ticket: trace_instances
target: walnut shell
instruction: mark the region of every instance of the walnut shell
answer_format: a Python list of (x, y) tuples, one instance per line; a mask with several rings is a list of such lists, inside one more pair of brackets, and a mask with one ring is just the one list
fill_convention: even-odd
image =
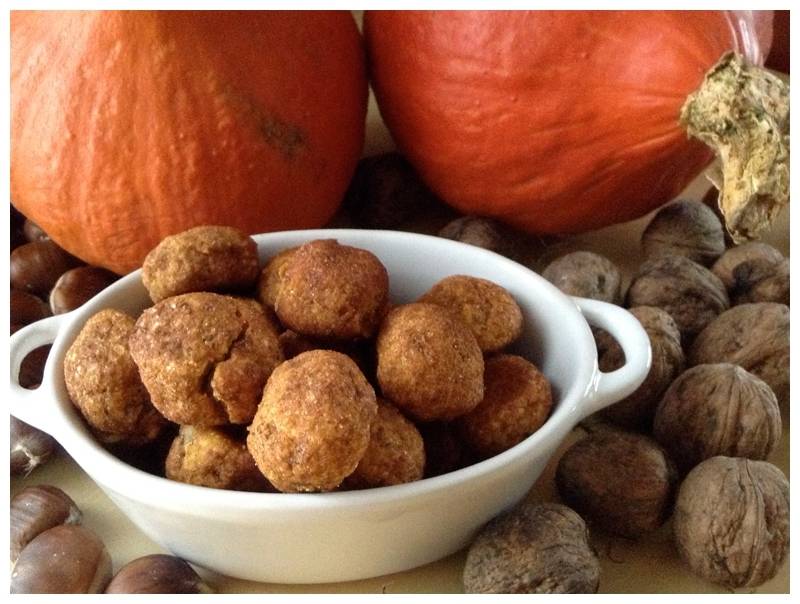
[(776, 574), (788, 553), (789, 543), (789, 484), (783, 473), (775, 466), (767, 462), (719, 456), (703, 461), (689, 473), (680, 488), (675, 507), (674, 520), (674, 533), (678, 552), (693, 572), (708, 580), (731, 588), (760, 585)]
[(719, 277), (729, 292), (735, 285), (734, 269), (742, 263), (754, 261), (765, 262), (776, 265), (785, 259), (783, 254), (772, 246), (761, 242), (748, 242), (728, 249), (713, 265), (711, 270)]
[[(674, 379), (684, 370), (685, 358), (681, 343), (681, 337), (677, 326), (671, 316), (664, 309), (648, 306), (633, 307), (629, 310), (639, 321), (649, 337), (652, 353), (652, 362), (651, 367), (643, 383), (629, 396), (601, 411), (600, 416), (618, 425), (631, 429), (643, 430), (648, 429), (652, 424), (653, 415), (663, 393)], [(624, 366), (625, 356), (618, 342), (606, 332), (599, 330), (596, 336), (599, 368), (605, 372), (610, 372)]]
[(627, 433), (613, 429), (604, 429), (593, 433), (572, 445), (559, 460), (556, 475), (556, 483), (562, 499), (591, 522), (614, 534), (635, 538), (660, 527), (670, 514), (677, 478), (675, 467), (662, 448), (652, 439), (644, 435)]
[(688, 357), (690, 365), (727, 362), (741, 366), (766, 382), (773, 390), (780, 404), (789, 404), (789, 326), (790, 316), (789, 307), (781, 304), (764, 302), (736, 306), (721, 314), (698, 335), (689, 350)]
[(669, 313), (675, 321), (680, 331), (684, 343), (688, 342), (718, 315), (730, 307), (729, 298), (721, 281), (710, 270), (683, 256), (662, 256), (647, 261), (641, 265), (628, 290), (627, 303), (628, 307), (641, 306), (655, 306), (663, 309)]
[(343, 201), (342, 210), (357, 228), (403, 230), (416, 230), (419, 221), (432, 222), (432, 226), (439, 228), (456, 213), (435, 196), (425, 185), (413, 167), (404, 156), (395, 151), (386, 153), (362, 158), (359, 162)]
[(781, 438), (780, 410), (773, 392), (765, 382), (738, 366), (727, 363), (696, 365), (679, 376), (667, 390), (656, 411), (653, 430), (655, 438), (668, 450), (680, 468), (688, 470), (704, 460), (717, 455), (725, 455), (759, 460), (767, 458)]
[(774, 302), (788, 305), (790, 297), (790, 267), (788, 259), (784, 259), (776, 264), (764, 259), (745, 261), (736, 266), (733, 272), (734, 284), (730, 292), (731, 298), (734, 304), (762, 302)]
[(679, 200), (660, 209), (654, 216), (643, 232), (641, 241), (646, 257), (651, 258), (664, 255), (677, 255), (684, 256), (704, 266), (709, 266), (725, 252), (725, 238), (722, 224), (712, 209), (701, 202), (689, 200)]
[(568, 507), (554, 503), (526, 503), (494, 519), (483, 528), (469, 549), (463, 575), (465, 593), (594, 593), (598, 590), (600, 569), (598, 559), (590, 545), (588, 531), (582, 518)]
[(620, 305), (622, 299), (621, 287), (622, 279), (620, 271), (612, 261), (601, 255), (586, 251), (576, 251), (559, 257), (552, 261), (542, 272), (542, 276), (568, 295), (590, 298)]

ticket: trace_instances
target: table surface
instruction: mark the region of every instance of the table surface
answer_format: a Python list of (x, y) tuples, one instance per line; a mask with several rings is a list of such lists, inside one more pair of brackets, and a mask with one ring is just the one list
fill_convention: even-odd
[[(671, 539), (671, 526), (668, 522), (662, 529), (639, 541), (612, 537), (593, 530), (592, 540), (601, 562), (600, 592), (608, 593), (726, 593), (725, 589), (692, 576), (680, 560)], [(72, 497), (84, 513), (84, 524), (100, 535), (110, 552), (115, 570), (136, 557), (164, 551), (136, 528), (63, 450), (55, 459), (25, 478), (11, 478), (11, 495), (32, 484), (52, 484), (60, 487)], [(461, 551), (442, 560), (410, 571), (356, 582), (315, 585), (285, 585), (256, 583), (234, 579), (202, 571), (218, 593), (457, 593), (462, 591), (461, 576), (465, 553)], [(614, 261), (628, 274), (634, 270), (639, 257), (639, 237), (649, 217), (611, 227), (573, 238), (560, 250), (588, 249), (605, 255)], [(574, 431), (556, 454), (527, 497), (530, 501), (557, 500), (553, 479), (556, 462), (566, 447), (581, 435), (579, 428)], [(368, 133), (365, 156), (392, 148), (391, 140), (371, 98), (368, 116)], [(764, 240), (788, 254), (789, 238), (788, 212), (784, 212)], [(755, 590), (739, 590), (763, 593), (787, 593), (789, 584), (788, 564), (784, 564), (777, 576)], [(786, 421), (782, 441), (770, 459), (789, 476), (789, 427)], [(701, 176), (687, 188), (682, 197), (700, 199), (708, 186), (707, 181)]]

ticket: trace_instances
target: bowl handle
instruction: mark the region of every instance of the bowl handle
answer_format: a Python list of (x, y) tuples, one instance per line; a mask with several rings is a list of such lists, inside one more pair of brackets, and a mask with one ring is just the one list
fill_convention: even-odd
[[(26, 389), (19, 385), (19, 373), (22, 362), (28, 353), (41, 346), (53, 343), (69, 313), (57, 315), (35, 322), (24, 327), (12, 335), (10, 341), (10, 361), (11, 371), (9, 404), (11, 415), (34, 427), (52, 435), (53, 427), (58, 415), (53, 412), (52, 405), (46, 404), (51, 395), (43, 394), (49, 391), (46, 387), (47, 377), (46, 369), (42, 386), (34, 390)], [(47, 364), (52, 361), (49, 357)]]
[(624, 398), (635, 391), (645, 379), (650, 369), (652, 355), (649, 337), (639, 322), (630, 312), (616, 305), (589, 299), (573, 297), (573, 299), (590, 325), (602, 328), (611, 334), (620, 345), (625, 355), (625, 364), (617, 370), (610, 372), (597, 371), (592, 394), (581, 412), (583, 418)]

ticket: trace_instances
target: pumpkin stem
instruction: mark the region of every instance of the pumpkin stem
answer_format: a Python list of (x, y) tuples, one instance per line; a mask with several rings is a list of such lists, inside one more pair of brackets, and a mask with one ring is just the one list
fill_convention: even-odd
[(720, 163), (709, 171), (709, 178), (720, 191), (719, 204), (728, 230), (736, 243), (756, 238), (759, 232), (767, 227), (789, 201), (789, 85), (764, 68), (748, 64), (739, 54), (729, 52), (707, 73), (700, 88), (688, 97), (681, 110), (680, 121), (690, 135), (712, 147)]

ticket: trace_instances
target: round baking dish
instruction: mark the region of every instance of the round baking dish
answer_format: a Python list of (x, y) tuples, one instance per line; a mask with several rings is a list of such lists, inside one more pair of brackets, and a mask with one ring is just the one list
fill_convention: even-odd
[[(280, 232), (254, 236), (263, 260), (282, 249), (325, 237), (374, 252), (389, 271), (392, 301), (412, 302), (440, 278), (458, 273), (490, 279), (509, 290), (524, 312), (525, 330), (514, 350), (536, 363), (552, 383), (555, 403), (553, 412), (542, 428), (521, 443), (499, 455), (452, 473), (403, 485), (358, 491), (306, 494), (254, 493), (218, 490), (179, 483), (143, 472), (117, 459), (94, 440), (66, 393), (63, 377), (63, 356), (87, 319), (102, 308), (115, 308), (137, 315), (151, 303), (137, 270), (118, 281), (80, 308), (30, 325), (11, 336), (11, 414), (54, 436), (81, 467), (143, 532), (167, 549), (193, 563), (233, 577), (263, 582), (310, 583), (356, 580), (405, 570), (437, 560), (464, 547), (485, 522), (523, 499), (565, 436), (582, 418), (628, 395), (643, 381), (650, 367), (650, 342), (637, 320), (624, 309), (605, 303), (566, 296), (539, 275), (500, 255), (472, 246), (440, 238), (404, 232), (341, 229)], [(627, 364), (612, 373), (600, 373), (590, 324), (607, 330), (620, 342)], [(53, 344), (40, 388), (29, 392), (18, 385), (19, 364), (28, 352), (47, 343)]]

